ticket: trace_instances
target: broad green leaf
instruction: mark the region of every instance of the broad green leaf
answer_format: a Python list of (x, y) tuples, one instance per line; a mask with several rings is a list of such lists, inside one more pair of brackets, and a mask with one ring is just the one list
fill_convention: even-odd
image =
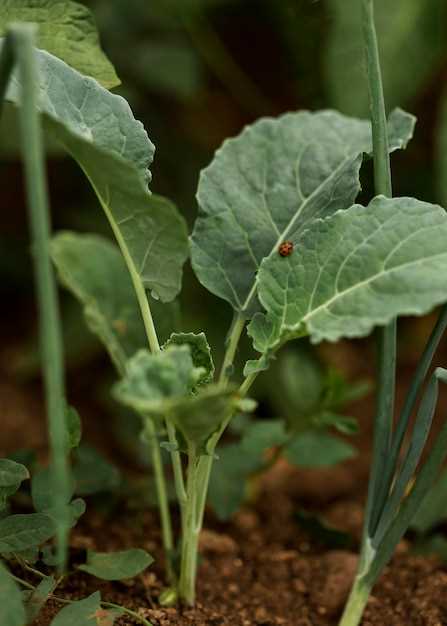
[(89, 550), (87, 554), (87, 560), (86, 564), (80, 565), (79, 569), (99, 578), (110, 581), (121, 580), (134, 577), (141, 573), (154, 562), (153, 557), (143, 549), (130, 549), (123, 551), (102, 553)]
[(54, 577), (50, 576), (42, 579), (39, 584), (33, 592), (31, 592), (26, 602), (26, 611), (28, 622), (32, 623), (39, 613), (47, 601), (50, 594), (52, 594), (56, 587), (57, 583)]
[[(230, 303), (234, 309), (249, 317), (259, 308), (256, 296), (258, 285), (257, 273), (261, 263), (266, 257), (277, 258), (279, 245), (286, 240), (296, 240), (312, 220), (330, 215), (341, 209), (346, 209), (352, 205), (360, 189), (359, 172), (364, 153), (371, 153), (371, 127), (369, 122), (345, 117), (334, 111), (323, 111), (316, 113), (302, 112), (286, 114), (276, 119), (265, 118), (246, 128), (238, 137), (226, 141), (216, 153), (213, 161), (201, 174), (197, 196), (200, 209), (191, 242), (192, 264), (200, 282), (212, 292)], [(389, 122), (391, 150), (405, 147), (413, 132), (415, 118), (397, 109), (391, 114)]]
[(348, 435), (352, 435), (358, 433), (358, 422), (356, 418), (338, 414), (331, 411), (324, 410), (320, 413), (319, 413), (313, 418), (312, 423), (319, 428), (326, 428), (333, 427), (341, 433)]
[(353, 537), (347, 533), (331, 526), (321, 517), (303, 510), (299, 510), (295, 516), (298, 523), (310, 536), (317, 543), (331, 549), (348, 549), (353, 547)]
[(28, 469), (23, 465), (9, 459), (0, 459), (0, 489), (7, 487), (18, 487), (22, 482), (30, 477)]
[[(151, 195), (147, 189), (147, 183), (150, 178), (149, 167), (153, 159), (154, 149), (141, 123), (135, 120), (126, 101), (118, 95), (111, 94), (92, 79), (83, 76), (49, 53), (35, 50), (40, 78), (40, 92), (39, 107), (43, 117), (44, 127), (80, 165), (93, 187), (108, 219), (115, 236), (132, 270), (152, 296), (165, 302), (174, 299), (180, 288), (183, 264), (188, 254), (187, 230), (184, 220), (170, 202), (162, 197)], [(19, 107), (21, 99), (21, 87), (18, 75), (14, 73), (5, 100)]]
[(0, 624), (3, 626), (24, 626), (26, 623), (26, 615), (21, 593), (17, 583), (11, 577), (5, 566), (0, 562)]
[(116, 491), (121, 483), (121, 476), (117, 467), (113, 465), (97, 451), (91, 447), (83, 444), (75, 451), (73, 461), (72, 473), (75, 484), (75, 492), (77, 495), (86, 496), (105, 492)]
[(342, 337), (361, 337), (369, 334), (375, 325), (383, 325), (400, 315), (421, 315), (447, 299), (447, 284), (444, 278), (447, 268), (447, 215), (441, 207), (409, 198), (391, 199), (376, 197), (367, 208), (356, 205), (325, 220), (314, 222), (307, 231), (295, 240), (295, 252), (287, 258), (275, 257), (267, 259), (262, 265), (258, 274), (260, 299), (267, 312), (256, 315), (249, 327), (249, 334), (253, 337), (255, 349), (265, 355), (263, 366), (270, 353), (290, 338), (309, 335), (314, 344), (323, 340), (336, 341)]
[(69, 0), (2, 0), (0, 8), (0, 36), (4, 36), (8, 24), (15, 22), (32, 22), (38, 24), (38, 30), (37, 47), (46, 50), (83, 74), (94, 78), (106, 88), (112, 88), (118, 86), (120, 82), (113, 67), (101, 49), (95, 22), (91, 12), (87, 7), (80, 3)]
[(309, 431), (309, 432), (300, 434), (286, 447), (285, 456), (289, 462), (300, 467), (316, 468), (330, 466), (354, 457), (356, 454), (355, 448), (341, 440), (324, 433)]
[(428, 533), (432, 528), (441, 523), (447, 518), (447, 471), (444, 471), (436, 482), (424, 498), (420, 507), (415, 517), (411, 523), (411, 528), (422, 534)]
[(103, 611), (101, 607), (101, 596), (99, 590), (85, 599), (77, 601), (64, 607), (56, 616), (51, 623), (51, 626), (102, 626), (98, 618), (100, 617)]
[(7, 553), (18, 552), (40, 545), (55, 535), (55, 526), (52, 520), (47, 515), (40, 513), (34, 514), (22, 514), (12, 515), (0, 520), (0, 553), (9, 554)]
[[(51, 254), (58, 270), (60, 281), (83, 303), (86, 322), (92, 332), (98, 336), (108, 351), (119, 372), (124, 373), (126, 361), (139, 350), (147, 346), (147, 338), (137, 300), (125, 262), (117, 246), (105, 238), (97, 235), (87, 235), (65, 232), (55, 236), (51, 243)], [(150, 305), (158, 333), (161, 338), (168, 336), (177, 323), (176, 316), (176, 304), (162, 304), (154, 300)]]
[(193, 333), (173, 333), (163, 347), (164, 349), (170, 346), (179, 345), (188, 345), (190, 348), (191, 356), (194, 366), (203, 370), (203, 376), (197, 381), (196, 386), (198, 386), (211, 383), (214, 376), (215, 368), (211, 353), (210, 347), (204, 333), (197, 334)]
[(142, 413), (147, 413), (154, 416), (166, 416), (174, 422), (188, 442), (201, 449), (209, 437), (230, 414), (240, 406), (241, 400), (235, 393), (233, 388), (226, 389), (218, 385), (206, 386), (195, 395), (191, 395), (192, 390), (203, 375), (204, 370), (194, 366), (189, 345), (169, 347), (157, 355), (142, 350), (129, 361), (124, 379), (115, 386), (115, 394), (119, 401)]
[[(375, 0), (375, 16), (378, 30), (386, 101), (390, 107), (405, 104), (412, 99), (435, 73), (441, 62), (446, 49), (447, 21), (446, 3), (442, 0)], [(332, 29), (326, 51), (326, 71), (332, 104), (346, 114), (365, 115), (369, 110), (368, 93), (364, 62), (364, 50), (361, 25), (361, 4), (356, 0), (329, 0)]]

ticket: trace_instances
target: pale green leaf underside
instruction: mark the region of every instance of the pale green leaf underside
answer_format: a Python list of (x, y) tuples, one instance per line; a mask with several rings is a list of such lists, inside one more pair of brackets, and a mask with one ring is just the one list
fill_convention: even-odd
[(102, 553), (89, 550), (87, 556), (87, 563), (79, 566), (79, 569), (99, 578), (110, 581), (117, 580), (121, 580), (135, 577), (152, 564), (154, 560), (152, 556), (144, 550), (140, 549), (130, 549), (125, 551)]
[[(96, 235), (87, 235), (65, 232), (55, 236), (51, 243), (51, 254), (61, 281), (83, 304), (86, 321), (91, 331), (98, 336), (108, 351), (119, 372), (124, 373), (126, 361), (138, 351), (147, 346), (147, 339), (138, 304), (126, 265), (118, 248), (106, 238)], [(167, 337), (176, 324), (176, 304), (162, 304), (156, 301), (151, 301), (151, 309), (159, 337)]]
[(389, 199), (378, 196), (366, 207), (356, 205), (325, 220), (315, 222), (296, 240), (294, 253), (287, 258), (271, 257), (262, 264), (259, 274), (259, 295), (267, 314), (257, 314), (248, 328), (257, 351), (268, 354), (289, 338), (309, 334), (314, 343), (324, 340), (336, 341), (342, 337), (360, 337), (369, 334), (375, 325), (383, 325), (399, 315), (418, 315), (426, 313), (436, 305), (447, 300), (447, 215), (441, 207), (409, 198)]
[(211, 353), (211, 350), (205, 334), (202, 332), (197, 334), (193, 333), (172, 333), (167, 342), (164, 344), (163, 349), (176, 345), (185, 345), (189, 346), (193, 363), (195, 367), (203, 369), (203, 375), (197, 382), (198, 386), (211, 383), (214, 376), (215, 368)]
[(2, 0), (0, 7), (0, 36), (4, 36), (7, 25), (13, 22), (32, 22), (38, 25), (37, 46), (61, 59), (81, 73), (94, 78), (106, 88), (112, 88), (121, 84), (112, 65), (101, 49), (95, 22), (91, 11), (80, 3), (69, 0)]
[[(122, 250), (145, 287), (164, 302), (174, 299), (180, 289), (183, 264), (188, 254), (187, 232), (184, 220), (168, 200), (149, 194), (146, 183), (150, 177), (149, 167), (155, 150), (141, 123), (135, 120), (128, 104), (124, 99), (105, 90), (95, 80), (83, 76), (49, 53), (38, 50), (36, 56), (40, 74), (39, 107), (43, 115), (45, 129), (75, 158), (90, 180)], [(16, 105), (20, 105), (20, 82), (14, 73), (5, 99)]]
[(24, 626), (26, 623), (26, 616), (20, 588), (11, 577), (5, 566), (0, 561), (0, 624), (3, 626)]
[[(203, 285), (248, 317), (260, 308), (256, 296), (257, 285), (256, 274), (263, 259), (270, 255), (276, 255), (280, 243), (297, 237), (313, 219), (327, 216), (352, 205), (360, 189), (359, 172), (364, 153), (372, 152), (370, 122), (347, 118), (334, 111), (322, 111), (317, 113), (302, 112), (286, 114), (276, 119), (265, 118), (246, 128), (238, 137), (226, 141), (216, 153), (213, 161), (201, 174), (198, 191), (198, 199), (200, 211), (193, 234), (191, 251), (193, 268)], [(389, 124), (391, 150), (405, 147), (413, 132), (415, 118), (397, 109), (390, 117)]]
[[(445, 45), (447, 30), (447, 6), (445, 0), (375, 0), (375, 16), (378, 30), (386, 101), (390, 107), (405, 104), (419, 92), (421, 87), (434, 75), (445, 54)], [(326, 51), (326, 71), (332, 104), (344, 113), (354, 115), (366, 115), (369, 111), (369, 100), (364, 63), (364, 56), (361, 24), (361, 3), (356, 0), (330, 0), (331, 31)]]

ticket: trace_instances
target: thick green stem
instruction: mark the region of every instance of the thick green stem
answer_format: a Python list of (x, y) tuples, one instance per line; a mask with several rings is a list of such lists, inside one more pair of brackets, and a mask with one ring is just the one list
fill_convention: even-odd
[[(387, 462), (391, 442), (395, 395), (396, 357), (396, 320), (378, 331), (378, 384), (372, 466), (370, 479), (366, 512), (365, 535), (372, 532), (377, 523), (379, 511), (374, 507), (377, 493), (380, 488), (380, 475)], [(392, 197), (392, 187), (387, 124), (378, 44), (374, 19), (374, 0), (362, 0), (363, 27), (370, 97), (374, 164), (375, 193)]]
[[(122, 253), (128, 269), (138, 302), (150, 349), (152, 353), (156, 353), (160, 352), (160, 347), (146, 291), (139, 275), (120, 231), (112, 217), (107, 206), (103, 203), (103, 207)], [(173, 545), (172, 527), (169, 510), (162, 512), (162, 502), (167, 501), (167, 491), (165, 478), (162, 464), (157, 463), (154, 467), (154, 473), (159, 489), (159, 494), (162, 493), (161, 500), (159, 495), (159, 500), (161, 524), (164, 526), (162, 530), (164, 539), (169, 536), (168, 545)], [(183, 473), (180, 454), (177, 449), (177, 442), (175, 429), (170, 422), (166, 419), (166, 425), (169, 441), (172, 447), (170, 454), (174, 473), (177, 492), (182, 507), (181, 495), (184, 491), (183, 478)], [(169, 515), (169, 526), (165, 525)], [(165, 543), (165, 549), (168, 550)]]
[(357, 626), (360, 624), (364, 610), (368, 601), (370, 589), (367, 585), (365, 585), (361, 578), (357, 577), (351, 590), (350, 595), (341, 619), (338, 626)]
[(146, 432), (149, 443), (156, 487), (161, 524), (162, 535), (166, 561), (166, 571), (169, 582), (174, 583), (176, 578), (172, 562), (172, 557), (174, 550), (173, 533), (165, 480), (160, 448), (154, 422), (151, 418), (146, 418)]
[(240, 315), (237, 315), (233, 322), (221, 370), (219, 378), (219, 383), (225, 386), (227, 385), (231, 376), (231, 371), (234, 365), (234, 361), (238, 345), (246, 322), (245, 318)]
[(179, 598), (188, 605), (193, 606), (195, 601), (195, 592), (197, 568), (198, 550), (198, 545), (200, 532), (200, 528), (197, 523), (198, 472), (198, 459), (195, 449), (190, 448), (188, 455), (187, 498), (184, 516), (184, 524), (182, 538), (182, 545), (181, 566), (179, 586)]
[(58, 564), (60, 571), (64, 571), (67, 559), (67, 541), (69, 529), (69, 523), (66, 505), (69, 499), (69, 472), (66, 435), (64, 366), (61, 329), (56, 282), (50, 258), (49, 249), (50, 234), (51, 230), (42, 133), (38, 111), (38, 69), (35, 59), (33, 45), (35, 28), (31, 25), (23, 24), (14, 26), (11, 30), (14, 52), (19, 66), (22, 90), (20, 116), (22, 151), (24, 162), (33, 254), (39, 313), (40, 338), (51, 451), (54, 502), (57, 513)]

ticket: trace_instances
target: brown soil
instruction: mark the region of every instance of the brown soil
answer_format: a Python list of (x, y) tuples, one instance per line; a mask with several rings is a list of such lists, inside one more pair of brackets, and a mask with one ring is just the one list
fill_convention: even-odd
[[(195, 609), (160, 608), (156, 601), (164, 585), (160, 563), (129, 583), (106, 583), (84, 575), (74, 574), (58, 590), (59, 596), (79, 599), (99, 589), (104, 600), (120, 603), (136, 610), (157, 626), (335, 626), (347, 596), (356, 565), (356, 553), (340, 550), (326, 550), (302, 531), (294, 520), (294, 512), (299, 503), (283, 489), (279, 490), (277, 476), (275, 492), (263, 491), (255, 506), (243, 508), (230, 523), (221, 524), (209, 519), (201, 539), (201, 562), (198, 586), (198, 601)], [(447, 572), (438, 560), (411, 556), (409, 542), (401, 543), (392, 564), (386, 570), (370, 599), (362, 626), (441, 626), (447, 623)], [(141, 546), (161, 558), (159, 551), (160, 539), (155, 514), (122, 512), (111, 520), (92, 512), (75, 529), (72, 539), (73, 566), (84, 558), (84, 549), (92, 547), (102, 550)], [(357, 501), (345, 499), (333, 502), (322, 509), (332, 521), (339, 520), (338, 526), (357, 534), (361, 523), (361, 507)], [(60, 605), (50, 602), (34, 626), (47, 626)], [(283, 470), (290, 485), (290, 468), (275, 469), (276, 474)], [(119, 624), (133, 624), (133, 620), (126, 617)], [(295, 473), (295, 484), (300, 481), (299, 473)]]
[[(362, 434), (357, 443), (361, 452), (357, 458), (336, 468), (314, 471), (299, 471), (280, 461), (253, 491), (257, 494), (256, 501), (246, 506), (228, 523), (219, 523), (209, 511), (201, 540), (201, 561), (198, 580), (198, 601), (195, 609), (161, 608), (157, 598), (164, 587), (160, 535), (156, 513), (125, 510), (123, 503), (113, 514), (101, 513), (91, 505), (71, 535), (72, 574), (56, 589), (59, 597), (78, 599), (100, 589), (103, 600), (122, 604), (137, 611), (155, 626), (336, 626), (353, 578), (363, 513), (363, 500), (367, 478), (371, 432), (369, 421), (371, 407), (369, 401), (353, 408), (351, 413), (361, 417)], [(417, 557), (411, 554), (411, 543), (407, 538), (399, 545), (394, 558), (373, 591), (362, 622), (363, 626), (447, 626), (447, 568), (435, 558)], [(32, 392), (31, 401), (12, 384), (4, 383), (0, 391), (4, 433), (0, 453), (32, 443), (39, 452), (45, 453), (45, 431), (41, 419), (42, 411)], [(75, 566), (85, 560), (85, 549), (115, 550), (142, 546), (156, 557), (155, 565), (134, 580), (121, 583), (107, 583), (77, 572)], [(339, 529), (348, 532), (355, 540), (351, 551), (329, 548), (312, 539), (297, 523), (295, 512), (302, 508), (314, 510)], [(33, 626), (48, 626), (61, 605), (51, 600)], [(118, 621), (121, 626), (137, 623), (126, 617)], [(443, 411), (447, 400), (443, 396)]]

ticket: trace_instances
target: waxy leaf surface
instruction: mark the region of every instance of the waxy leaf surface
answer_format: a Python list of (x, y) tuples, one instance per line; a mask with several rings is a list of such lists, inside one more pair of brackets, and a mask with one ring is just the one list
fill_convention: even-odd
[[(171, 203), (162, 197), (151, 195), (147, 188), (150, 177), (149, 167), (153, 159), (154, 149), (141, 123), (135, 120), (128, 104), (122, 97), (112, 94), (100, 86), (95, 80), (83, 76), (59, 59), (44, 51), (35, 50), (40, 79), (39, 108), (43, 115), (44, 127), (80, 165), (93, 187), (104, 210), (119, 245), (133, 271), (154, 297), (166, 302), (174, 299), (180, 289), (183, 264), (188, 254), (186, 223)], [(21, 99), (21, 89), (18, 74), (14, 73), (5, 97), (7, 101), (19, 107)]]
[(144, 550), (140, 549), (130, 549), (125, 551), (102, 553), (89, 550), (87, 554), (87, 563), (79, 566), (79, 569), (104, 580), (121, 580), (134, 577), (139, 574), (152, 564), (154, 560), (152, 556)]
[(94, 78), (106, 88), (112, 88), (118, 86), (120, 82), (113, 67), (101, 49), (94, 18), (90, 10), (82, 4), (69, 0), (2, 0), (0, 8), (0, 36), (4, 36), (7, 25), (13, 22), (32, 22), (38, 25), (37, 47), (46, 50), (83, 74)]
[[(330, 215), (341, 209), (347, 209), (352, 205), (360, 189), (359, 172), (364, 153), (372, 152), (370, 122), (347, 118), (334, 111), (323, 111), (316, 113), (302, 112), (286, 114), (276, 119), (265, 118), (246, 128), (238, 137), (225, 141), (212, 162), (201, 174), (197, 196), (200, 210), (193, 234), (191, 251), (193, 268), (202, 284), (215, 294), (226, 300), (238, 311), (249, 317), (260, 307), (257, 298), (257, 273), (264, 258), (278, 256), (278, 247), (282, 242), (296, 239), (312, 220)], [(389, 116), (390, 150), (405, 147), (413, 132), (415, 118), (397, 109)]]
[(399, 315), (422, 315), (447, 299), (447, 215), (441, 207), (409, 198), (389, 199), (379, 196), (366, 207), (356, 205), (325, 220), (316, 221), (295, 240), (295, 252), (287, 258), (271, 257), (262, 264), (258, 278), (260, 287), (259, 294), (267, 313), (257, 314), (248, 327), (256, 350), (266, 355), (288, 339), (308, 335), (315, 344), (323, 340), (336, 341), (343, 337), (360, 337), (368, 335), (375, 325), (383, 325)]
[[(108, 351), (119, 372), (123, 373), (127, 360), (139, 350), (147, 346), (147, 338), (134, 289), (124, 260), (117, 246), (105, 238), (97, 235), (83, 235), (68, 231), (55, 236), (51, 243), (51, 254), (61, 281), (83, 304), (85, 319), (91, 331), (98, 336)], [(152, 300), (151, 309), (160, 338), (167, 337), (177, 322), (176, 317), (177, 305), (173, 303), (165, 304)]]

